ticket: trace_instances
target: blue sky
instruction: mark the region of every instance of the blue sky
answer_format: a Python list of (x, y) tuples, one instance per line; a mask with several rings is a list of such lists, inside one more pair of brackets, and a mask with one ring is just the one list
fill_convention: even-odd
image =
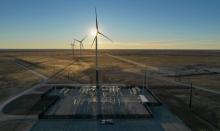
[(0, 48), (69, 48), (69, 44), (72, 38), (76, 38), (80, 39), (86, 35), (90, 36), (86, 39), (85, 47), (89, 48), (92, 41), (91, 31), (95, 26), (95, 20), (94, 7), (97, 7), (98, 11), (98, 16), (100, 27), (103, 32), (114, 40), (114, 43), (109, 43), (104, 39), (100, 39), (100, 48), (141, 48), (172, 49), (220, 49), (220, 0), (0, 0)]

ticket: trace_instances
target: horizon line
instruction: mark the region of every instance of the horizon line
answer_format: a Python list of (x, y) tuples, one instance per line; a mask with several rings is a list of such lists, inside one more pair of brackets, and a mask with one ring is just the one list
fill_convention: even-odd
[[(207, 50), (220, 51), (220, 49), (177, 49), (179, 48), (175, 49), (152, 49), (154, 48), (150, 49), (145, 49), (141, 48), (131, 49), (127, 48), (129, 49), (121, 48), (116, 49), (114, 48), (110, 48), (106, 49), (98, 49), (101, 50)], [(71, 50), (73, 49), (63, 48), (21, 48), (17, 49), (13, 48), (5, 48), (1, 49), (0, 47), (0, 51), (3, 50)], [(82, 49), (85, 50), (96, 50), (94, 49)], [(79, 49), (74, 49), (77, 50), (81, 50)]]

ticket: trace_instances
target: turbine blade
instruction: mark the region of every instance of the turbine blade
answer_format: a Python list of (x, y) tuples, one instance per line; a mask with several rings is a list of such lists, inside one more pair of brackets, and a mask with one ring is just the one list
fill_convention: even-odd
[(113, 42), (113, 40), (112, 40), (108, 37), (102, 33), (100, 32), (98, 32), (98, 33), (110, 41)]
[(86, 36), (80, 41), (82, 42), (88, 37)]
[(75, 41), (80, 42), (82, 41), (75, 39), (74, 38)]
[(96, 35), (92, 43), (91, 47), (93, 47), (93, 45), (95, 41), (97, 36)]
[(95, 9), (96, 21), (96, 29), (98, 32), (98, 24), (97, 15), (97, 11), (95, 7)]

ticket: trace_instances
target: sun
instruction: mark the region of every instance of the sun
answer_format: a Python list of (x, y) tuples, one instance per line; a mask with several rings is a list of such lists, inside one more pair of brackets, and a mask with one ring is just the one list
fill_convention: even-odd
[(91, 29), (91, 34), (92, 36), (96, 36), (97, 30), (95, 29)]

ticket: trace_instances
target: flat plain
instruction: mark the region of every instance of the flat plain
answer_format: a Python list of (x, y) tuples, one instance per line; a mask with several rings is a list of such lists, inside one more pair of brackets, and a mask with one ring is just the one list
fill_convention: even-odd
[[(220, 70), (220, 51), (211, 50), (100, 50), (99, 61), (99, 65), (100, 82), (105, 83), (135, 85), (143, 85), (145, 73), (146, 73), (147, 82), (146, 83), (148, 88), (152, 90), (170, 110), (183, 120), (188, 126), (194, 130), (201, 130), (205, 129), (210, 130), (220, 128), (220, 105), (218, 101), (220, 98), (219, 94), (209, 92), (195, 88), (193, 89), (192, 108), (189, 112), (189, 102), (190, 88), (180, 85), (174, 82), (185, 83), (191, 83), (204, 89), (211, 90), (218, 93), (220, 90), (220, 74), (218, 74), (218, 70)], [(93, 50), (83, 50), (83, 54), (80, 58), (78, 51), (73, 57), (71, 50), (0, 50), (0, 103), (42, 81), (42, 78), (32, 74), (27, 68), (37, 72), (49, 78), (50, 79), (46, 82), (50, 84), (76, 83), (74, 84), (81, 83), (85, 84), (90, 83), (95, 83), (95, 56)], [(189, 72), (185, 75), (180, 75), (185, 73), (184, 71), (190, 70), (192, 71), (199, 69), (196, 74)], [(204, 74), (199, 71), (204, 69), (204, 68), (210, 72)], [(168, 76), (166, 72), (176, 74), (172, 76)], [(165, 80), (160, 77), (166, 78), (166, 82)]]

